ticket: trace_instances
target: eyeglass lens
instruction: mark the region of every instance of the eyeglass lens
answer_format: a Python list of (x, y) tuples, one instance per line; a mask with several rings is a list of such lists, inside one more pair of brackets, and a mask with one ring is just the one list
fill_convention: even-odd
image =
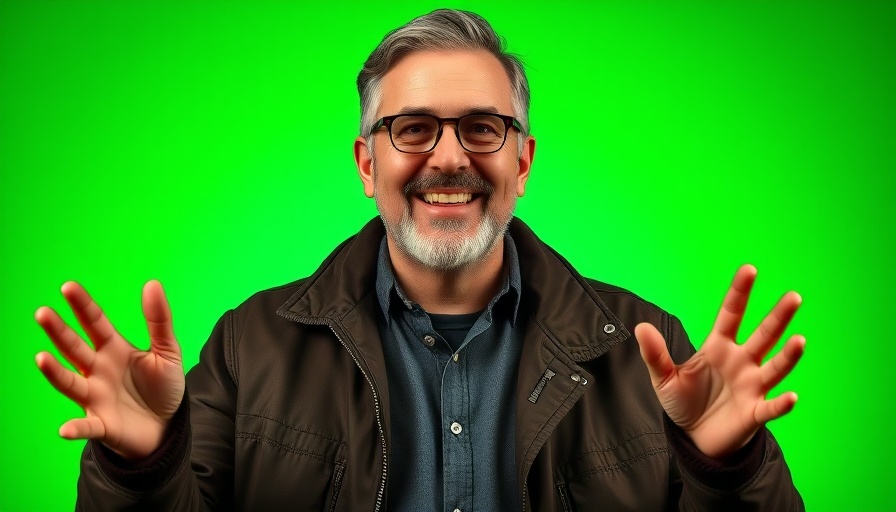
[[(485, 153), (497, 151), (503, 145), (506, 134), (506, 125), (502, 118), (486, 114), (475, 114), (461, 117), (457, 122), (457, 130), (463, 147), (468, 151)], [(407, 152), (428, 152), (435, 146), (439, 128), (439, 122), (437, 118), (427, 115), (403, 115), (395, 118), (390, 125), (391, 138), (397, 149)]]

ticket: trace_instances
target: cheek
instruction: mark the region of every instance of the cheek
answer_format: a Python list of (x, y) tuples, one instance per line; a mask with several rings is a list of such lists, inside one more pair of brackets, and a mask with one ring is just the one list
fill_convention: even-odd
[(421, 168), (422, 164), (404, 154), (393, 151), (380, 154), (376, 161), (374, 180), (378, 193), (391, 196), (396, 194), (403, 195), (403, 190), (405, 186), (415, 175)]
[(491, 178), (486, 177), (495, 185), (495, 195), (503, 201), (507, 201), (515, 199), (521, 195), (520, 192), (521, 185), (519, 177), (519, 164), (514, 155), (508, 155), (499, 162), (492, 166)]

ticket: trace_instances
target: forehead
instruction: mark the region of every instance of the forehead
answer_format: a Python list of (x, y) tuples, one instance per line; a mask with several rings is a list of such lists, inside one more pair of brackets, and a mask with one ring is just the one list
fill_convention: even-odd
[(446, 117), (461, 115), (472, 109), (491, 107), (504, 114), (512, 114), (511, 87), (507, 73), (496, 57), (484, 50), (471, 51), (462, 50), (458, 51), (418, 51), (405, 56), (386, 73), (381, 84), (382, 97), (377, 115), (390, 115), (417, 109), (427, 109)]

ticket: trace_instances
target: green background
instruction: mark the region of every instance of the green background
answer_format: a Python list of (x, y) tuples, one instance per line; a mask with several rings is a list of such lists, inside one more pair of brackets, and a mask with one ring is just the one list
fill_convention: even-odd
[[(538, 144), (529, 190), (516, 212), (586, 275), (627, 287), (680, 316), (696, 344), (703, 340), (734, 270), (744, 261), (758, 265), (759, 277), (743, 336), (788, 288), (801, 292), (805, 303), (790, 329), (808, 337), (806, 357), (780, 388), (797, 390), (801, 398), (793, 414), (771, 424), (810, 510), (896, 510), (893, 313), (896, 164), (896, 9), (893, 2), (551, 2), (446, 2), (485, 15), (527, 64), (532, 90), (531, 122)], [(32, 357), (50, 345), (32, 316), (43, 303), (68, 313), (57, 288), (66, 280), (79, 280), (91, 291), (122, 332), (141, 347), (147, 343), (138, 300), (143, 282), (157, 277), (168, 290), (187, 366), (192, 366), (216, 318), (257, 290), (307, 276), (338, 242), (357, 231), (375, 212), (356, 176), (351, 149), (358, 128), (358, 102), (353, 83), (364, 59), (387, 31), (442, 4), (427, 2), (360, 2), (329, 6), (284, 2), (3, 2), (0, 12), (0, 234), (0, 394), (0, 510), (70, 510), (74, 503), (81, 443), (61, 440), (56, 429), (81, 410), (51, 389), (36, 369)]]

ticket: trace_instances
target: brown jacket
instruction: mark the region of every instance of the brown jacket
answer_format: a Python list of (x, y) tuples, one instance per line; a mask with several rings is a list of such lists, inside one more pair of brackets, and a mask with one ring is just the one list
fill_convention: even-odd
[[(313, 277), (259, 293), (221, 318), (187, 378), (188, 397), (179, 411), (166, 444), (148, 460), (130, 465), (96, 443), (89, 443), (83, 454), (78, 510), (301, 510), (384, 511), (389, 480), (391, 440), (387, 379), (376, 319), (379, 312), (374, 289), (377, 250), (385, 230), (376, 218), (329, 255)], [(694, 351), (677, 319), (627, 291), (583, 278), (561, 257), (542, 242), (517, 218), (509, 228), (519, 253), (523, 290), (520, 314), (527, 324), (518, 374), (516, 461), (526, 511), (600, 510), (801, 510), (803, 506), (777, 444), (764, 428), (738, 455), (723, 463), (704, 458), (664, 416), (629, 328), (646, 320), (661, 329), (677, 362), (685, 361)]]

